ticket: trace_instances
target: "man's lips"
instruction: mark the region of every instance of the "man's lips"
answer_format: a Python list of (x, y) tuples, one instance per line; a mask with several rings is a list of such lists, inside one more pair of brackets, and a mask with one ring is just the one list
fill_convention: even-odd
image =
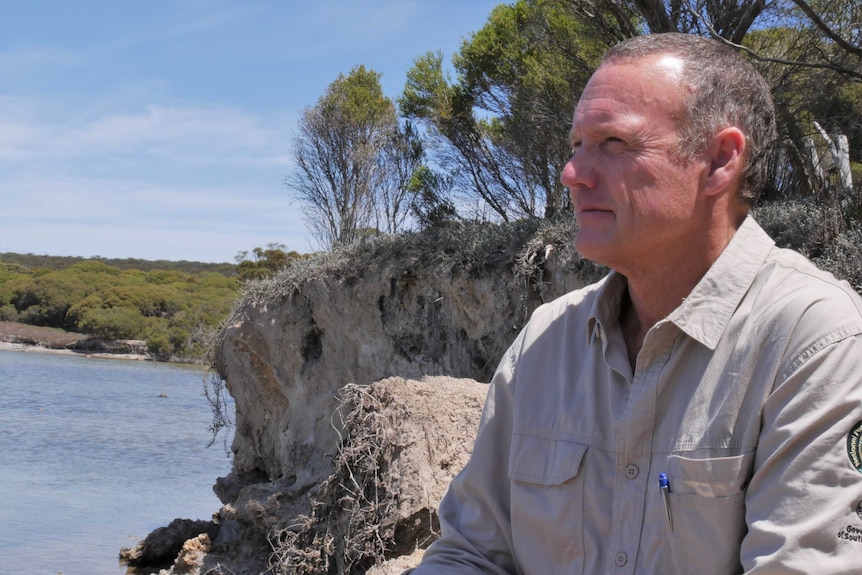
[(611, 209), (599, 206), (585, 206), (576, 208), (576, 216), (601, 213), (612, 213)]

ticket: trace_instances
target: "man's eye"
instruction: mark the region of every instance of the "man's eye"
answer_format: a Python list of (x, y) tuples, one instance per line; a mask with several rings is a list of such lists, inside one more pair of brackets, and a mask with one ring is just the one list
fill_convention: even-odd
[(607, 137), (603, 143), (603, 147), (611, 151), (623, 151), (626, 147), (626, 142), (618, 137)]

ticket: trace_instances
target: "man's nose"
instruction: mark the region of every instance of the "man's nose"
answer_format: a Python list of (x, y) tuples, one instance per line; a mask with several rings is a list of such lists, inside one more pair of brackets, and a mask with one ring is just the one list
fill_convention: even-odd
[(562, 185), (568, 188), (571, 195), (579, 187), (591, 188), (595, 186), (595, 177), (593, 164), (588, 157), (587, 151), (582, 149), (575, 150), (561, 172), (560, 181)]

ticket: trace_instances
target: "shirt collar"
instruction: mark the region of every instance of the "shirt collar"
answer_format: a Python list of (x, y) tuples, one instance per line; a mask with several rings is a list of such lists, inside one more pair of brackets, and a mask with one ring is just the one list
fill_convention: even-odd
[[(774, 246), (774, 242), (749, 215), (744, 221), (722, 253), (680, 306), (666, 318), (684, 332), (710, 349), (715, 349), (733, 313), (752, 284), (763, 263)], [(627, 288), (626, 278), (613, 270), (600, 284), (587, 323), (587, 337), (591, 344), (598, 338), (605, 340), (608, 328), (618, 322), (622, 298)]]
[(608, 276), (601, 281), (587, 321), (587, 335), (590, 345), (598, 338), (606, 342), (606, 334), (609, 328), (619, 321), (621, 302), (627, 288), (627, 281), (625, 277), (615, 271), (611, 271)]
[(715, 349), (734, 312), (749, 289), (774, 246), (774, 242), (762, 228), (748, 215), (727, 246), (682, 304), (667, 317), (684, 332), (710, 349)]

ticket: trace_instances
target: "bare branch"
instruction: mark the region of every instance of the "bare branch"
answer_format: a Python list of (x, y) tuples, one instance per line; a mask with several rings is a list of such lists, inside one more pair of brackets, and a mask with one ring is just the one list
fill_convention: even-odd
[(629, 36), (634, 36), (638, 34), (638, 32), (620, 6), (616, 3), (612, 2), (609, 7), (611, 13), (622, 31)]
[(752, 49), (745, 46), (722, 37), (709, 23), (705, 21), (698, 15), (695, 16), (701, 19), (704, 25), (709, 31), (711, 36), (725, 44), (748, 54), (753, 58), (759, 61), (764, 62), (790, 66), (804, 67), (814, 69), (825, 69), (837, 72), (862, 81), (862, 72), (857, 71), (852, 69), (829, 62), (812, 62), (793, 60), (789, 60), (764, 56)]
[(806, 15), (817, 27), (840, 47), (849, 53), (862, 57), (862, 47), (851, 44), (830, 28), (808, 4), (805, 0), (790, 0), (795, 4), (803, 11)]
[(676, 27), (671, 21), (670, 17), (666, 10), (662, 0), (634, 0), (634, 4), (638, 11), (643, 15), (647, 22), (652, 33), (670, 32), (674, 32), (678, 31)]
[(765, 0), (757, 0), (750, 4), (745, 12), (739, 20), (730, 38), (731, 41), (737, 44), (741, 42), (754, 22), (764, 9), (766, 5)]
[(758, 61), (779, 64), (783, 65), (805, 67), (815, 69), (825, 69), (834, 71), (862, 81), (862, 73), (856, 71), (830, 62), (811, 62), (788, 60), (763, 56), (750, 48), (724, 40), (724, 42), (736, 48), (745, 52)]

